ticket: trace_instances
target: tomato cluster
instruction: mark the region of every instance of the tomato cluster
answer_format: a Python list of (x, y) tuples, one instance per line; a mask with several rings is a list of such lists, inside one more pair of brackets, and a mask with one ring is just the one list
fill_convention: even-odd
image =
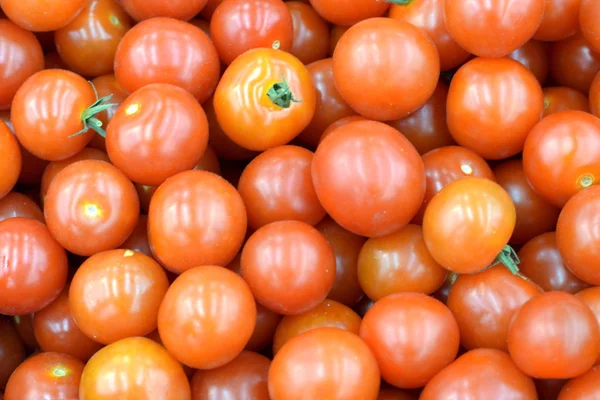
[(0, 400), (245, 400), (571, 400), (600, 399), (600, 0), (0, 0)]

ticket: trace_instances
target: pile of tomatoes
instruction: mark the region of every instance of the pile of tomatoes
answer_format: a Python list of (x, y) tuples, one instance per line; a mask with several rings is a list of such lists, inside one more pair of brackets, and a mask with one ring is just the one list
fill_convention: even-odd
[(0, 0), (0, 399), (7, 400), (319, 400), (571, 400), (600, 399), (600, 0), (581, 0)]

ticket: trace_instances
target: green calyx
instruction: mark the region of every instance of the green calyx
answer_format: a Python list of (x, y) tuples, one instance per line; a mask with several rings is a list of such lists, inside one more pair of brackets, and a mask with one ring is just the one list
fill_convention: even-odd
[(385, 2), (397, 5), (406, 5), (410, 4), (413, 0), (385, 0)]
[(289, 108), (293, 102), (297, 103), (302, 101), (295, 99), (288, 84), (287, 83), (284, 76), (282, 76), (282, 81), (276, 83), (268, 90), (266, 94), (273, 103), (278, 106), (285, 109)]
[(93, 84), (90, 82), (96, 96), (97, 100), (84, 111), (81, 115), (81, 120), (84, 127), (78, 132), (69, 137), (74, 137), (86, 133), (90, 128), (103, 137), (106, 137), (106, 133), (103, 128), (103, 123), (95, 116), (99, 113), (117, 105), (116, 103), (109, 103), (110, 99), (112, 98), (113, 94), (100, 98), (99, 98), (96, 90)]
[(492, 266), (496, 265), (501, 264), (505, 265), (510, 271), (514, 275), (518, 275), (519, 273), (518, 265), (520, 262), (519, 258), (516, 252), (510, 245), (506, 245), (500, 252), (496, 257), (491, 265)]

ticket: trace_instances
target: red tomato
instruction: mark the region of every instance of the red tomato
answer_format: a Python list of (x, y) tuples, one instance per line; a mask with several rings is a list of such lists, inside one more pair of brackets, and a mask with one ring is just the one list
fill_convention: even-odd
[(368, 121), (368, 119), (360, 115), (352, 115), (340, 119), (336, 121), (331, 124), (324, 130), (322, 135), (319, 140), (319, 144), (328, 136), (332, 133), (338, 128), (351, 122), (360, 121)]
[(22, 160), (19, 143), (5, 123), (0, 121), (0, 200), (9, 194), (17, 182), (21, 171)]
[(0, 222), (0, 259), (2, 266), (0, 270), (0, 313), (7, 315), (21, 315), (38, 311), (42, 309), (54, 300), (61, 292), (66, 282), (68, 265), (65, 251), (54, 239), (45, 225), (38, 221), (27, 218), (11, 218)]
[(344, 26), (334, 25), (331, 29), (330, 33), (329, 56), (332, 57), (335, 49), (339, 40), (343, 34), (347, 31), (349, 27), (348, 26)]
[(273, 338), (277, 327), (282, 318), (282, 316), (269, 310), (258, 303), (256, 303), (257, 313), (256, 325), (252, 335), (245, 348), (246, 350), (255, 351), (263, 350), (272, 343)]
[(320, 398), (346, 400), (356, 399), (367, 400), (376, 400), (380, 385), (380, 375), (375, 358), (367, 345), (355, 334), (336, 328), (319, 328), (304, 333), (292, 339), (284, 345), (274, 358), (269, 370), (268, 383), (271, 400), (297, 400), (309, 398), (315, 399)]
[[(590, 309), (593, 313), (597, 321), (600, 325), (600, 287), (593, 287), (582, 290), (575, 295), (586, 304)], [(595, 363), (598, 364), (600, 361), (600, 353)]]
[(305, 312), (315, 307), (325, 299), (333, 284), (335, 277), (335, 255), (326, 238), (310, 225), (297, 221), (282, 221), (271, 223), (260, 228), (250, 236), (242, 251), (241, 260), (241, 274), (250, 287), (257, 301), (269, 309), (280, 314), (293, 315)]
[(145, 215), (140, 215), (138, 221), (137, 225), (132, 233), (128, 238), (120, 247), (124, 249), (129, 249), (138, 252), (142, 253), (150, 257), (153, 257), (150, 247), (148, 237), (147, 227), (148, 223), (148, 217)]
[(36, 185), (40, 184), (42, 177), (43, 173), (45, 169), (49, 163), (49, 161), (40, 159), (32, 154), (28, 151), (21, 145), (20, 147), (21, 153), (22, 166), (18, 181), (19, 184), (28, 185)]
[(227, 364), (240, 354), (248, 342), (256, 324), (256, 306), (249, 287), (239, 275), (222, 267), (212, 266), (203, 266), (188, 270), (179, 276), (169, 288), (160, 307), (158, 318), (158, 327), (161, 338), (166, 348), (181, 362), (196, 369), (213, 369)]
[(329, 48), (329, 26), (310, 5), (300, 1), (287, 1), (285, 4), (289, 11), (293, 22), (293, 38), (290, 52), (305, 64), (312, 63), (327, 57)]
[(316, 102), (316, 92), (308, 69), (294, 56), (284, 51), (273, 49), (261, 48), (248, 51), (234, 60), (227, 69), (218, 84), (214, 98), (214, 108), (217, 120), (224, 133), (237, 144), (247, 149), (259, 151), (286, 144), (303, 131), (309, 124), (315, 112)]
[(515, 60), (519, 62), (532, 72), (540, 83), (540, 84), (544, 84), (548, 76), (549, 71), (548, 50), (547, 44), (536, 40), (530, 40), (522, 46), (507, 55), (507, 57)]
[(154, 83), (167, 83), (186, 89), (201, 103), (207, 100), (212, 94), (217, 85), (220, 74), (220, 65), (218, 55), (212, 40), (200, 29), (188, 23), (170, 18), (159, 17), (140, 22), (127, 32), (121, 41), (115, 55), (115, 75), (118, 82), (127, 92), (131, 93), (144, 86)]
[(508, 347), (511, 357), (520, 370), (531, 377), (546, 379), (566, 379), (580, 375), (587, 371), (593, 366), (598, 354), (600, 342), (599, 327), (594, 315), (586, 304), (572, 294), (561, 292), (548, 292), (539, 296), (533, 297), (516, 312), (511, 323), (508, 334)]
[(525, 143), (523, 154), (523, 166), (525, 175), (532, 187), (542, 198), (558, 207), (562, 207), (577, 192), (596, 183), (596, 177), (600, 176), (600, 119), (587, 113), (579, 111), (565, 111), (553, 114), (545, 118), (534, 127), (529, 134)]
[(28, 31), (39, 32), (46, 32), (56, 30), (66, 25), (74, 19), (84, 8), (87, 4), (89, 0), (54, 0), (50, 1), (28, 0), (3, 0), (0, 4), (1, 9), (7, 17), (15, 23)]
[(544, 12), (545, 0), (525, 0), (517, 2), (510, 0), (475, 0), (470, 2), (460, 1), (445, 1), (445, 18), (446, 26), (450, 34), (459, 45), (469, 52), (481, 57), (504, 57), (524, 44), (534, 35), (541, 23)]
[[(543, 89), (544, 95), (544, 110), (543, 117), (559, 112), (564, 111), (577, 110), (586, 112), (590, 112), (590, 105), (588, 105), (588, 97), (582, 93), (568, 87), (547, 87)], [(593, 92), (590, 89), (590, 94)]]
[(425, 177), (423, 163), (417, 152), (407, 139), (396, 130), (385, 124), (373, 121), (355, 121), (337, 128), (319, 145), (313, 159), (312, 170), (313, 181), (318, 198), (329, 215), (344, 228), (358, 235), (373, 237), (387, 235), (402, 228), (415, 216), (422, 202), (425, 189)]
[(44, 219), (43, 213), (38, 205), (30, 198), (22, 194), (15, 192), (11, 192), (0, 200), (0, 221), (11, 218), (20, 217), (35, 219), (43, 223)]
[(310, 0), (310, 3), (314, 8), (323, 18), (336, 25), (349, 26), (353, 25), (360, 21), (371, 18), (383, 16), (390, 6), (389, 2), (376, 0)]
[(373, 18), (354, 25), (343, 34), (338, 43), (333, 56), (333, 68), (335, 83), (342, 97), (355, 111), (370, 119), (386, 121), (402, 118), (425, 104), (436, 88), (440, 69), (439, 58), (434, 42), (420, 29), (406, 22), (388, 18)]
[(600, 28), (597, 23), (600, 19), (600, 4), (594, 0), (581, 0), (579, 19), (580, 26), (582, 34), (594, 50), (600, 52)]
[[(592, 114), (600, 118), (600, 71), (594, 79), (590, 88), (589, 95), (589, 108)], [(582, 111), (587, 111), (586, 109)]]
[(594, 399), (600, 391), (600, 366), (596, 366), (587, 372), (577, 377), (570, 380), (562, 389), (558, 397), (558, 400), (575, 400)]
[[(99, 97), (104, 97), (112, 94), (110, 101), (110, 103), (115, 105), (99, 113), (95, 116), (103, 123), (103, 126), (107, 126), (109, 122), (117, 111), (119, 105), (129, 96), (119, 84), (113, 74), (108, 75), (103, 75), (96, 78), (91, 81), (97, 92)], [(101, 150), (106, 151), (105, 140), (101, 135), (95, 135), (90, 144), (90, 146)]]
[(533, 380), (521, 372), (506, 353), (495, 349), (477, 349), (464, 354), (428, 382), (420, 396), (420, 400), (459, 399), (504, 399), (537, 400), (538, 398)]
[(180, 173), (170, 178), (157, 189), (152, 198), (148, 218), (148, 232), (150, 245), (154, 255), (161, 264), (171, 271), (177, 273), (202, 265), (227, 265), (239, 251), (245, 238), (247, 222), (245, 206), (241, 197), (234, 187), (222, 178), (210, 172), (193, 170)]
[(459, 329), (457, 323), (449, 309), (440, 302), (426, 295), (417, 293), (398, 293), (386, 297), (378, 301), (369, 309), (364, 317), (360, 330), (360, 335), (374, 353), (379, 365), (383, 379), (394, 386), (401, 388), (420, 388), (455, 359), (459, 346)]
[(549, 41), (558, 41), (569, 37), (575, 34), (579, 27), (579, 13), (581, 0), (545, 0), (545, 6), (542, 21), (535, 34), (534, 38), (538, 40)]
[(550, 72), (551, 76), (558, 85), (570, 87), (584, 93), (588, 93), (592, 82), (595, 76), (600, 70), (600, 52), (597, 52), (592, 49), (580, 32), (575, 35), (563, 40), (552, 43), (550, 47)]
[(45, 218), (52, 234), (61, 245), (74, 254), (89, 256), (101, 251), (117, 248), (129, 237), (136, 225), (139, 215), (139, 200), (134, 186), (122, 172), (107, 162), (96, 160), (83, 160), (67, 166), (53, 180), (48, 190), (44, 207)]
[(207, 144), (206, 148), (202, 156), (194, 168), (196, 170), (202, 170), (214, 173), (214, 174), (221, 175), (220, 162), (216, 153), (212, 147)]
[[(447, 102), (447, 120), (450, 131), (457, 143), (474, 151), (486, 159), (503, 159), (521, 152), (529, 132), (542, 117), (544, 103), (542, 88), (533, 74), (518, 62), (506, 58), (494, 59), (476, 58), (463, 65), (454, 76), (450, 85)], [(483, 136), (480, 132), (487, 132)]]
[(22, 362), (26, 356), (26, 350), (17, 332), (9, 320), (4, 317), (0, 317), (0, 389), (4, 388), (10, 376), (13, 372)]
[(169, 17), (185, 21), (189, 20), (198, 14), (207, 4), (209, 0), (172, 0), (168, 1), (158, 0), (119, 0), (129, 15), (131, 15), (135, 20), (139, 21), (156, 17)]
[(26, 348), (30, 353), (39, 351), (39, 346), (36, 339), (34, 331), (33, 323), (34, 313), (29, 313), (24, 315), (16, 316), (12, 316), (12, 321), (15, 328), (18, 334), (25, 345)]
[(191, 400), (190, 385), (182, 367), (162, 346), (147, 338), (139, 337), (124, 339), (107, 346), (96, 353), (87, 363), (82, 373), (79, 396), (80, 400), (122, 400), (126, 399), (145, 400)]
[(5, 19), (0, 19), (0, 59), (2, 59), (2, 63), (0, 63), (0, 75), (2, 82), (0, 89), (0, 110), (9, 109), (14, 96), (20, 86), (32, 75), (44, 68), (44, 58), (40, 44), (36, 36), (10, 21)]

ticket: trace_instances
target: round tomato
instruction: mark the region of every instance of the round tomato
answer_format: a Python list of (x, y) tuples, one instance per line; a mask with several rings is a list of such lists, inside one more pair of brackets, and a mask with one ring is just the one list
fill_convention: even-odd
[(549, 41), (556, 41), (561, 40), (573, 35), (578, 31), (579, 25), (579, 13), (581, 0), (546, 0), (542, 21), (535, 34), (534, 38), (538, 40)]
[[(589, 91), (589, 111), (596, 116), (600, 118), (600, 72), (598, 72), (593, 81)], [(581, 111), (588, 111), (586, 108)]]
[(24, 344), (29, 353), (39, 351), (39, 346), (36, 339), (34, 331), (33, 323), (34, 313), (31, 313), (18, 316), (12, 316), (12, 321), (15, 328), (17, 332)]
[(288, 143), (307, 127), (315, 113), (316, 101), (316, 92), (309, 71), (296, 57), (282, 50), (260, 48), (245, 52), (231, 63), (220, 80), (214, 96), (214, 109), (219, 124), (225, 134), (238, 145), (251, 150), (260, 151)]
[[(543, 117), (553, 114), (557, 112), (575, 110), (586, 112), (590, 112), (590, 107), (587, 96), (577, 90), (566, 87), (547, 87), (543, 89), (544, 95), (544, 110)], [(591, 88), (590, 93), (593, 93)]]
[(573, 400), (594, 399), (600, 391), (600, 366), (596, 366), (587, 372), (577, 377), (570, 380), (562, 389), (558, 397), (558, 400)]
[(342, 97), (355, 111), (368, 118), (375, 120), (387, 121), (402, 118), (425, 104), (436, 88), (440, 70), (439, 57), (434, 42), (420, 29), (407, 22), (388, 18), (372, 18), (354, 25), (341, 36), (333, 55), (333, 68), (335, 83)]
[(255, 351), (259, 351), (263, 350), (272, 343), (275, 332), (278, 325), (282, 318), (282, 316), (271, 311), (258, 303), (256, 303), (257, 312), (256, 325), (251, 337), (248, 342), (245, 348), (246, 350)]
[(239, 275), (222, 267), (212, 266), (203, 266), (188, 270), (179, 276), (169, 288), (160, 307), (158, 318), (158, 326), (160, 337), (166, 348), (181, 362), (196, 369), (212, 369), (227, 364), (240, 354), (248, 342), (256, 325), (256, 306), (249, 287)]
[(21, 171), (22, 161), (21, 153), (19, 143), (5, 123), (0, 121), (0, 199), (9, 194), (17, 182)]
[(373, 237), (387, 235), (400, 229), (412, 219), (421, 205), (425, 190), (425, 177), (423, 163), (418, 153), (408, 140), (393, 128), (380, 122), (366, 121), (353, 121), (337, 128), (321, 142), (313, 158), (312, 169), (313, 181), (318, 198), (329, 215), (344, 228), (358, 235)]
[(0, 4), (1, 9), (7, 17), (15, 23), (28, 31), (39, 32), (45, 32), (54, 31), (66, 25), (74, 19), (85, 7), (88, 3), (88, 0), (54, 0), (50, 1), (28, 0), (3, 0)]
[[(102, 122), (103, 126), (107, 126), (109, 122), (117, 111), (119, 105), (125, 100), (128, 95), (119, 84), (113, 74), (108, 74), (97, 77), (91, 81), (92, 84), (101, 98), (110, 95), (112, 95), (109, 103), (114, 105), (95, 115)], [(100, 150), (106, 151), (105, 138), (100, 135), (95, 135), (89, 145)]]
[(380, 385), (380, 375), (376, 360), (369, 348), (357, 335), (337, 328), (319, 328), (304, 333), (292, 339), (283, 346), (274, 358), (269, 371), (268, 381), (269, 391), (272, 400), (298, 400), (308, 398), (321, 398), (345, 400), (355, 399), (368, 400), (376, 399)]
[(289, 11), (293, 22), (293, 38), (290, 52), (305, 64), (309, 64), (327, 57), (329, 48), (329, 26), (310, 5), (300, 1), (287, 1), (285, 4)]
[(593, 50), (581, 33), (575, 35), (561, 41), (553, 42), (550, 47), (550, 72), (551, 76), (558, 85), (570, 87), (584, 93), (588, 93), (592, 82), (595, 76), (600, 70), (600, 53)]
[(185, 21), (189, 20), (198, 14), (207, 4), (209, 0), (171, 0), (167, 1), (159, 0), (121, 0), (120, 2), (130, 16), (131, 15), (135, 20), (139, 21), (156, 17), (169, 17)]
[(519, 62), (534, 74), (540, 84), (544, 84), (548, 76), (549, 70), (548, 47), (545, 43), (535, 40), (530, 40), (522, 46), (507, 55), (507, 57)]
[(123, 249), (129, 249), (146, 255), (150, 257), (153, 257), (149, 243), (147, 227), (148, 223), (148, 219), (147, 215), (140, 215), (138, 221), (137, 225), (132, 233), (128, 238), (120, 247)]
[[(593, 287), (582, 290), (575, 295), (586, 304), (590, 309), (593, 313), (598, 323), (600, 324), (600, 287)], [(600, 352), (599, 354), (595, 364), (600, 363)]]
[(598, 20), (600, 20), (600, 3), (594, 0), (581, 0), (580, 12), (579, 17), (579, 22), (582, 34), (594, 50), (600, 52), (600, 28), (598, 25)]
[(0, 221), (11, 218), (20, 217), (28, 218), (37, 220), (43, 223), (44, 219), (43, 213), (39, 206), (30, 198), (20, 193), (12, 192), (0, 199)]
[(13, 372), (22, 362), (26, 356), (26, 350), (18, 334), (10, 321), (4, 317), (0, 317), (0, 389), (4, 388), (9, 378)]
[(319, 144), (327, 137), (332, 133), (338, 128), (351, 122), (360, 121), (368, 121), (368, 119), (360, 115), (352, 115), (340, 119), (336, 121), (331, 124), (323, 131), (322, 135), (319, 140)]
[(343, 34), (344, 33), (348, 30), (349, 26), (343, 26), (335, 25), (331, 28), (330, 32), (329, 53), (328, 53), (330, 57), (332, 57), (335, 49), (339, 40)]
[(336, 25), (349, 26), (353, 25), (360, 21), (367, 19), (384, 15), (390, 6), (390, 2), (386, 1), (372, 0), (310, 0), (310, 3), (313, 7), (323, 18)]

